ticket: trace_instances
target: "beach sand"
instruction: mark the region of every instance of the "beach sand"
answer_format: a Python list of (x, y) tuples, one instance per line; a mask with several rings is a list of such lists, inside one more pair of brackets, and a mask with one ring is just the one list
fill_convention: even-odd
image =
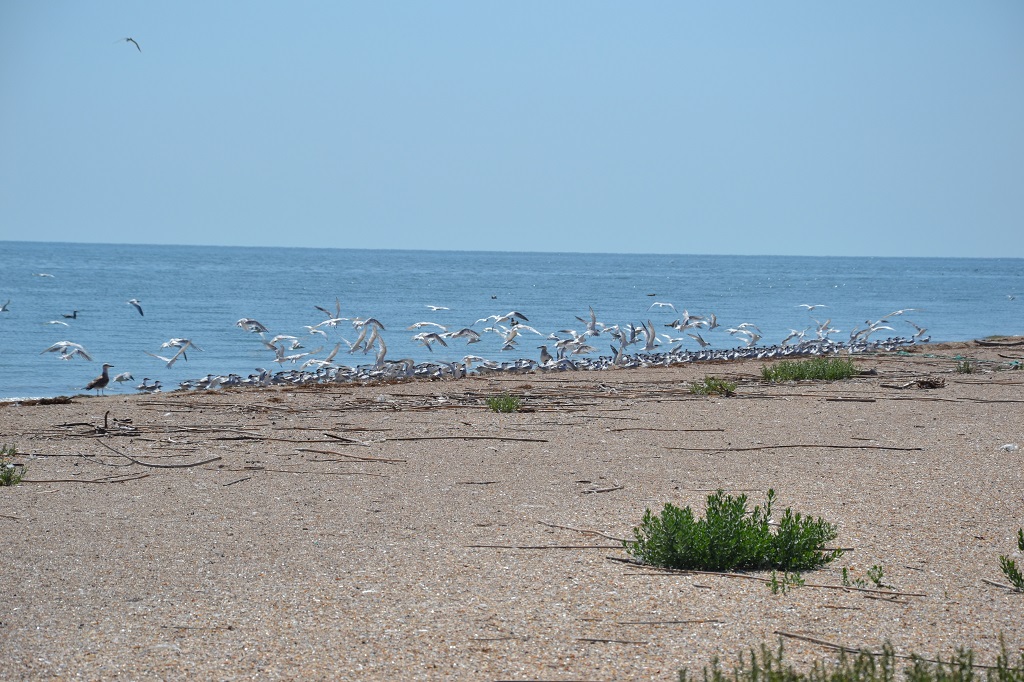
[[(911, 353), (855, 357), (858, 368), (875, 371), (846, 381), (765, 384), (756, 361), (638, 370), (522, 375), (364, 386), (76, 397), (69, 403), (0, 406), (0, 443), (16, 444), (27, 481), (0, 490), (4, 603), (0, 615), (0, 679), (423, 679), (670, 680), (683, 666), (696, 673), (716, 655), (730, 668), (747, 648), (782, 641), (795, 664), (839, 655), (833, 645), (877, 650), (890, 641), (898, 653), (948, 657), (957, 646), (973, 647), (978, 663), (992, 663), (1002, 637), (1013, 656), (1024, 647), (1024, 595), (1001, 587), (1000, 554), (1019, 557), (1015, 536), (1024, 519), (1024, 372), (1007, 368), (1024, 347), (960, 343), (919, 347)], [(803, 577), (808, 585), (776, 595), (759, 578), (658, 572), (615, 560), (629, 558), (616, 539), (629, 537), (647, 508), (692, 505), (702, 515), (707, 494), (719, 488), (761, 504), (769, 487), (777, 491), (776, 516), (786, 507), (836, 523), (844, 557)], [(733, 397), (692, 395), (688, 384), (711, 374), (739, 382)], [(842, 567), (861, 579), (874, 564), (883, 567), (885, 590), (842, 590)], [(511, 415), (490, 412), (483, 399), (504, 392), (523, 397), (525, 410)], [(956, 355), (980, 359), (975, 373), (955, 373)], [(924, 389), (917, 381), (931, 378), (945, 386)]]

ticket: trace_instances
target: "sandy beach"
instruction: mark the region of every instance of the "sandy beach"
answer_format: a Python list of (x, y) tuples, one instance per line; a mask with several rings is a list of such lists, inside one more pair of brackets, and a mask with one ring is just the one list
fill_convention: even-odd
[[(363, 386), (75, 397), (68, 402), (0, 405), (0, 443), (16, 444), (26, 481), (0, 490), (6, 601), (0, 616), (1, 679), (274, 679), (671, 680), (683, 666), (696, 673), (716, 655), (731, 667), (740, 651), (781, 640), (794, 663), (839, 655), (836, 646), (877, 649), (889, 640), (898, 653), (948, 657), (957, 646), (973, 647), (977, 663), (991, 663), (1003, 637), (1011, 654), (1024, 649), (1024, 594), (1001, 588), (1000, 554), (1020, 558), (1014, 535), (1024, 523), (1024, 374), (1010, 367), (1024, 357), (1020, 337), (996, 346), (962, 343), (921, 346), (907, 353), (854, 357), (863, 375), (841, 382), (764, 383), (759, 360), (633, 370), (504, 376)], [(655, 571), (627, 563), (622, 545), (649, 506), (657, 512), (668, 502), (702, 511), (707, 494), (719, 488), (761, 504), (769, 487), (778, 494), (777, 515), (786, 507), (836, 523), (844, 555), (785, 594), (772, 594), (762, 572), (733, 576)], [(693, 395), (689, 382), (711, 375), (739, 383), (733, 397)], [(858, 578), (881, 565), (886, 588), (844, 589), (841, 568)], [(509, 415), (490, 412), (484, 399), (505, 392), (523, 398), (524, 411)], [(972, 373), (955, 372), (957, 355), (978, 360)]]

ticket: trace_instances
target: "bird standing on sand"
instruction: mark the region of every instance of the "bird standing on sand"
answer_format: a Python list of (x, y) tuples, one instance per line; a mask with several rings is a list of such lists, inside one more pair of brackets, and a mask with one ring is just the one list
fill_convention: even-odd
[(140, 303), (141, 302), (134, 298), (126, 302), (133, 306), (139, 312), (140, 316), (144, 316), (144, 313)]
[(108, 369), (114, 366), (108, 363), (104, 363), (102, 367), (102, 374), (91, 381), (87, 384), (84, 390), (96, 390), (98, 395), (108, 384), (110, 380)]

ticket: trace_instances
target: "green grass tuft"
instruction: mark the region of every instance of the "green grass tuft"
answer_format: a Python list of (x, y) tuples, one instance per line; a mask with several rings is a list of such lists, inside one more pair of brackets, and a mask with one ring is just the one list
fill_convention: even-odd
[(970, 359), (962, 358), (958, 358), (954, 370), (957, 374), (970, 374), (975, 372), (975, 363)]
[(11, 486), (19, 484), (24, 476), (24, 467), (9, 461), (17, 455), (16, 447), (12, 445), (0, 446), (0, 487)]
[[(782, 643), (774, 652), (762, 643), (759, 652), (751, 648), (748, 661), (741, 653), (738, 665), (729, 673), (723, 672), (719, 658), (714, 658), (710, 667), (703, 670), (703, 682), (892, 682), (897, 679), (897, 659), (894, 648), (887, 642), (879, 655), (863, 650), (854, 656), (841, 651), (837, 664), (829, 664), (822, 660), (815, 661), (809, 671), (799, 671), (784, 661)], [(983, 676), (975, 670), (973, 650), (958, 649), (948, 660), (933, 662), (913, 653), (903, 669), (901, 678), (911, 682), (981, 682)], [(993, 667), (985, 669), (984, 682), (1021, 682), (1024, 678), (1024, 652), (1017, 663), (1012, 662), (1004, 643)], [(679, 682), (692, 682), (686, 668), (679, 671)]]
[(703, 380), (691, 384), (690, 388), (690, 392), (694, 394), (703, 395), (719, 394), (727, 397), (734, 395), (737, 387), (736, 383), (710, 376), (706, 376)]
[(642, 563), (677, 569), (721, 571), (739, 569), (773, 569), (796, 572), (817, 568), (841, 556), (843, 550), (823, 548), (825, 544), (837, 537), (837, 527), (819, 518), (804, 517), (787, 508), (774, 533), (769, 524), (775, 496), (774, 490), (768, 491), (766, 504), (748, 511), (746, 494), (734, 497), (719, 490), (707, 497), (705, 518), (697, 519), (691, 507), (681, 509), (668, 502), (660, 515), (653, 514), (650, 509), (646, 510), (640, 526), (634, 530), (635, 541), (624, 541), (625, 550)]
[(824, 380), (831, 381), (844, 379), (858, 375), (859, 371), (852, 361), (838, 358), (811, 358), (806, 360), (796, 361), (785, 361), (762, 367), (762, 376), (765, 381), (774, 382), (805, 380)]
[(486, 398), (486, 403), (491, 410), (498, 413), (507, 413), (516, 412), (520, 410), (522, 406), (522, 400), (518, 397), (505, 393), (499, 396), (494, 396)]

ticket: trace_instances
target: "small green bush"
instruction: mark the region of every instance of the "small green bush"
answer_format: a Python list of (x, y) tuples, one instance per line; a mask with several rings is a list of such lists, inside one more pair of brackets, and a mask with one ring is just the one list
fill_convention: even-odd
[(970, 374), (975, 372), (975, 365), (973, 361), (969, 359), (958, 359), (955, 366), (954, 371), (959, 374)]
[(492, 411), (500, 413), (507, 413), (516, 412), (520, 410), (522, 406), (522, 400), (518, 397), (505, 393), (501, 395), (489, 397), (486, 400), (487, 405)]
[[(1018, 568), (1015, 561), (1007, 556), (999, 556), (1002, 571), (1017, 591), (1024, 591), (1024, 576)], [(1024, 529), (1019, 529), (1017, 539), (1018, 549), (1024, 553)]]
[(0, 447), (0, 487), (11, 486), (19, 484), (24, 476), (24, 467), (9, 461), (17, 455), (16, 446), (11, 445)]
[[(864, 650), (853, 656), (841, 651), (837, 664), (829, 664), (822, 660), (815, 661), (809, 671), (798, 671), (784, 661), (782, 643), (775, 652), (762, 643), (760, 652), (750, 649), (749, 664), (741, 653), (738, 666), (729, 673), (723, 671), (719, 658), (714, 658), (710, 668), (704, 667), (703, 682), (892, 682), (897, 679), (897, 660), (895, 651), (889, 642), (885, 644), (881, 654), (876, 655)], [(947, 660), (934, 663), (912, 653), (901, 677), (909, 682), (969, 682), (973, 680), (991, 682), (1019, 682), (1024, 679), (1024, 652), (1015, 665), (1003, 643), (994, 666), (985, 670), (984, 678), (974, 670), (974, 655), (971, 649), (959, 649)], [(679, 682), (691, 682), (687, 669), (679, 670)]]
[(703, 395), (719, 394), (727, 397), (734, 395), (737, 387), (736, 383), (710, 376), (706, 376), (702, 381), (691, 383), (690, 392), (694, 394)]
[(859, 371), (851, 360), (818, 357), (799, 361), (785, 361), (762, 367), (762, 376), (765, 381), (776, 382), (803, 380), (824, 380), (831, 381), (845, 379), (857, 375)]
[(823, 546), (837, 536), (837, 527), (819, 518), (804, 517), (787, 508), (776, 532), (772, 532), (769, 522), (775, 497), (774, 489), (768, 491), (766, 504), (747, 511), (747, 495), (733, 497), (719, 490), (707, 497), (705, 518), (697, 520), (691, 507), (681, 509), (668, 502), (659, 516), (646, 509), (640, 526), (634, 530), (635, 541), (624, 540), (625, 550), (642, 563), (677, 569), (720, 571), (738, 569), (774, 569), (797, 572), (817, 568), (841, 556), (842, 549), (825, 550)]

